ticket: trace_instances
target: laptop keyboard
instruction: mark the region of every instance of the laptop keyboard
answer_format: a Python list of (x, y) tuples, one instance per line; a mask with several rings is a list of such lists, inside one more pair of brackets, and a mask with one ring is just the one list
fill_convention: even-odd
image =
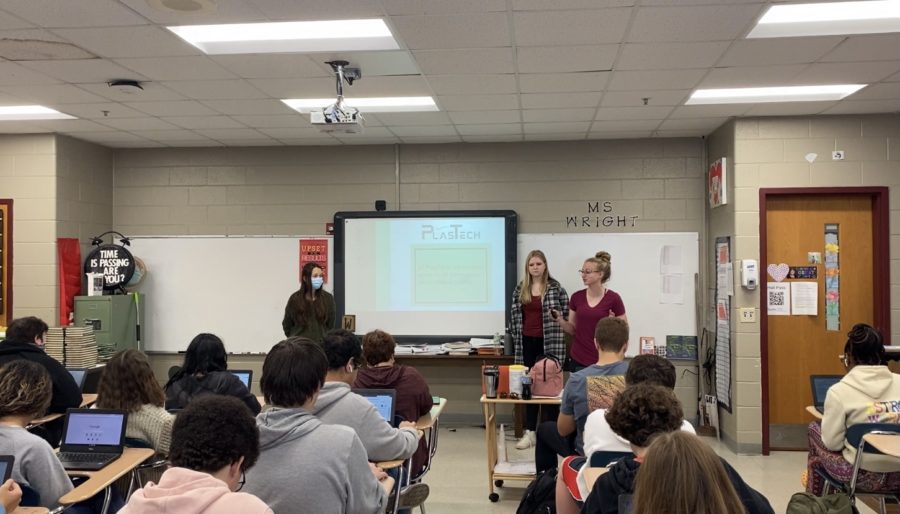
[(94, 453), (70, 452), (61, 452), (58, 454), (61, 461), (78, 463), (95, 462), (104, 462), (115, 457), (115, 455), (105, 455)]

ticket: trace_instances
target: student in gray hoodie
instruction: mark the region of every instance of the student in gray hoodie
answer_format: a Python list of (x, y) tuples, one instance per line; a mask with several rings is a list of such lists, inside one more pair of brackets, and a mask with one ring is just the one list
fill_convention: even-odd
[(343, 425), (354, 429), (366, 450), (370, 461), (404, 460), (412, 456), (417, 449), (418, 439), (418, 431), (414, 422), (405, 421), (400, 423), (398, 428), (394, 428), (384, 419), (370, 402), (361, 396), (352, 392), (351, 389), (362, 354), (362, 349), (358, 338), (351, 332), (341, 329), (335, 329), (326, 334), (321, 344), (328, 360), (328, 372), (312, 413), (324, 423), (328, 424)]
[(275, 345), (265, 358), (260, 385), (267, 405), (273, 406), (256, 417), (260, 433), (260, 455), (257, 465), (246, 476), (245, 491), (259, 497), (277, 513), (300, 512), (323, 514), (376, 514), (383, 511), (388, 491), (393, 487), (393, 481), (383, 471), (367, 463), (367, 454), (359, 438), (351, 428), (337, 425), (325, 425), (311, 413), (324, 382), (328, 366), (327, 358), (318, 344), (306, 338), (292, 337)]

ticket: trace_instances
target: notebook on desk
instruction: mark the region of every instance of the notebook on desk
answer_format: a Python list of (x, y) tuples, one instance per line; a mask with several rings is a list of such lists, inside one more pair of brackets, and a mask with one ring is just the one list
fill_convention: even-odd
[(252, 382), (252, 370), (227, 370), (240, 379), (243, 384), (249, 389), (250, 389)]
[(66, 370), (71, 374), (78, 387), (83, 393), (84, 386), (87, 370), (84, 368), (70, 368)]
[(828, 389), (843, 378), (843, 375), (810, 375), (813, 403), (814, 408), (821, 414), (824, 412), (824, 404)]
[(390, 425), (394, 427), (394, 422), (396, 398), (396, 392), (392, 389), (353, 389), (352, 391), (367, 399)]
[(127, 412), (120, 410), (90, 409), (69, 409), (66, 415), (64, 433), (58, 456), (66, 470), (99, 470), (123, 454), (124, 447), (124, 439), (127, 422)]

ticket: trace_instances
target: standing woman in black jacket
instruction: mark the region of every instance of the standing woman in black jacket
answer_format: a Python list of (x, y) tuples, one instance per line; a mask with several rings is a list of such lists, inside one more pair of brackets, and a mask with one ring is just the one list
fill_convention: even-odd
[(233, 396), (244, 402), (255, 416), (261, 411), (261, 406), (256, 398), (238, 377), (227, 371), (227, 357), (224, 345), (221, 339), (215, 335), (207, 333), (201, 333), (192, 340), (187, 349), (182, 367), (169, 380), (166, 387), (166, 409), (183, 409), (196, 396), (215, 394)]

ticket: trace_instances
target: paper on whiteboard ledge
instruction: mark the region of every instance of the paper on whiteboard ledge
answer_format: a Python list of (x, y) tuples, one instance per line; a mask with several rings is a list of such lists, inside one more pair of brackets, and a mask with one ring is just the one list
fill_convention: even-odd
[(659, 302), (662, 304), (684, 304), (683, 274), (664, 274), (660, 276), (660, 298)]
[(660, 274), (680, 274), (683, 272), (682, 257), (682, 247), (678, 245), (663, 245), (660, 251)]

